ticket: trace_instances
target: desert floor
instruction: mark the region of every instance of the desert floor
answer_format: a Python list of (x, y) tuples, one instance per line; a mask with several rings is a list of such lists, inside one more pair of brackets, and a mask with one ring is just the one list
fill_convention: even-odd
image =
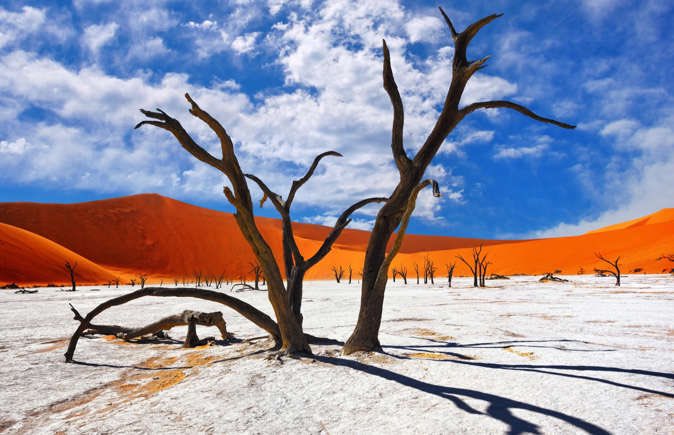
[[(53, 288), (26, 295), (3, 289), (0, 302), (0, 432), (34, 432), (273, 433), (579, 433), (672, 433), (674, 422), (674, 277), (662, 275), (631, 275), (617, 289), (610, 278), (570, 276), (571, 283), (539, 283), (534, 276), (488, 282), (488, 289), (473, 289), (468, 278), (455, 279), (454, 288), (436, 280), (436, 286), (389, 284), (380, 338), (386, 353), (342, 357), (339, 345), (313, 345), (314, 358), (273, 358), (267, 350), (270, 345), (261, 330), (224, 306), (197, 300), (146, 298), (106, 311), (95, 322), (138, 326), (184, 309), (223, 310), (229, 329), (240, 341), (227, 345), (221, 342), (195, 349), (184, 349), (174, 342), (132, 344), (110, 337), (83, 338), (78, 346), (75, 364), (65, 364), (63, 356), (68, 339), (77, 326), (66, 303), (72, 302), (83, 314), (104, 300), (132, 290), (85, 287), (73, 293)], [(304, 324), (308, 333), (343, 340), (351, 333), (358, 312), (359, 290), (357, 283), (310, 282), (305, 285)], [(266, 293), (248, 291), (235, 294), (271, 314)], [(171, 336), (179, 340), (187, 332), (185, 327), (172, 329)], [(216, 335), (217, 329), (199, 327), (199, 336)]]

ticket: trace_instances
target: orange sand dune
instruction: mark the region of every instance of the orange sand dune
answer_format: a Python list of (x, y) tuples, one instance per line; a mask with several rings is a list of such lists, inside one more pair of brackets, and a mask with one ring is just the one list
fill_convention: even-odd
[(43, 237), (17, 227), (0, 223), (0, 282), (15, 282), (25, 284), (67, 283), (68, 276), (63, 266), (67, 260), (72, 264), (77, 263), (76, 272), (77, 281), (83, 283), (100, 283), (114, 279), (114, 274), (78, 254)]
[(628, 221), (608, 226), (587, 232), (586, 234), (591, 234), (601, 232), (612, 231), (636, 227), (644, 225), (649, 225), (674, 221), (674, 208), (665, 208), (652, 214)]
[[(229, 278), (250, 277), (250, 265), (254, 258), (231, 214), (205, 209), (154, 194), (145, 194), (113, 199), (75, 204), (0, 203), (0, 221), (38, 234), (100, 265), (102, 269), (118, 274), (129, 275), (148, 274), (151, 280), (191, 277), (197, 272), (210, 276), (224, 274)], [(613, 226), (608, 230), (573, 237), (516, 241), (409, 235), (393, 265), (405, 265), (412, 277), (414, 263), (422, 264), (424, 255), (432, 256), (442, 275), (445, 264), (456, 261), (456, 255), (470, 256), (470, 247), (483, 243), (493, 265), (491, 271), (503, 274), (538, 274), (559, 269), (566, 273), (575, 273), (582, 269), (587, 274), (600, 265), (593, 253), (600, 251), (610, 257), (622, 254), (625, 271), (640, 268), (652, 273), (659, 272), (668, 265), (655, 260), (660, 254), (674, 252), (674, 209), (666, 209), (637, 221)], [(353, 268), (353, 279), (359, 279), (369, 233), (357, 230), (346, 230), (337, 242), (332, 252), (306, 275), (310, 279), (331, 278), (333, 265)], [(320, 246), (330, 228), (307, 224), (295, 224), (299, 247), (305, 257), (311, 256)], [(258, 225), (279, 259), (282, 253), (280, 220), (259, 217)], [(36, 281), (28, 270), (22, 281)], [(465, 275), (468, 269), (459, 264), (457, 274)], [(7, 280), (0, 271), (0, 280)]]

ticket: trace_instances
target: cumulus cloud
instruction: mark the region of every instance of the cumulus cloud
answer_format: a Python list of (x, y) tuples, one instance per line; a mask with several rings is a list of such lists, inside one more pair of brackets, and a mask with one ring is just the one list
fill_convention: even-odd
[(534, 232), (530, 235), (537, 237), (545, 237), (573, 235), (636, 218), (672, 206), (672, 187), (674, 183), (674, 116), (668, 116), (653, 125), (644, 126), (634, 120), (619, 120), (607, 124), (601, 131), (615, 141), (613, 145), (618, 150), (630, 150), (639, 154), (632, 160), (626, 171), (611, 170), (606, 174), (607, 180), (600, 194), (607, 198), (608, 204), (604, 210), (596, 214), (573, 223), (561, 223), (552, 228)]
[(85, 46), (95, 55), (97, 55), (100, 49), (114, 38), (119, 27), (117, 23), (113, 22), (109, 23), (97, 25), (92, 25), (85, 27), (82, 39)]

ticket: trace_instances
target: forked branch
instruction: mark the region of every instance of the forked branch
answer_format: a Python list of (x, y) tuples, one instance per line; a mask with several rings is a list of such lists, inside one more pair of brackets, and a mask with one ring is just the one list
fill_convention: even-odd
[(469, 105), (461, 109), (460, 112), (462, 118), (475, 111), (482, 109), (492, 109), (505, 108), (514, 110), (537, 121), (552, 124), (565, 129), (575, 129), (575, 126), (573, 125), (538, 115), (529, 109), (521, 105), (509, 101), (499, 100), (494, 101), (478, 102)]

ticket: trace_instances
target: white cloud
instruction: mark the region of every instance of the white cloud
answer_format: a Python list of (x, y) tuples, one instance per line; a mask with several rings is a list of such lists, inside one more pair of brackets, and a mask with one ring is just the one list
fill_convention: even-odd
[(28, 6), (24, 6), (20, 12), (12, 12), (0, 7), (0, 48), (18, 40), (28, 35), (36, 32), (44, 26), (46, 17), (45, 10)]
[(119, 27), (117, 23), (112, 22), (104, 24), (87, 26), (84, 30), (82, 38), (84, 45), (95, 55), (97, 55), (100, 49), (114, 38)]
[(414, 43), (417, 42), (436, 42), (442, 36), (443, 24), (439, 18), (434, 16), (424, 16), (422, 17), (414, 17), (405, 24), (405, 29), (409, 38), (410, 42)]
[(23, 138), (20, 138), (14, 141), (5, 141), (7, 140), (0, 141), (0, 154), (17, 155), (25, 154), (24, 153), (28, 147), (27, 141)]
[(548, 148), (548, 144), (539, 144), (534, 146), (524, 147), (503, 147), (499, 148), (497, 152), (494, 156), (495, 159), (518, 159), (527, 157), (532, 158), (536, 158), (541, 156)]
[(233, 40), (231, 45), (233, 50), (239, 54), (249, 53), (254, 50), (256, 42), (257, 37), (259, 36), (259, 32), (253, 32), (243, 35), (239, 35)]
[[(674, 181), (674, 116), (666, 116), (653, 126), (643, 126), (628, 120), (619, 120), (608, 124), (602, 131), (616, 141), (614, 147), (618, 149), (637, 151), (639, 156), (632, 159), (626, 170), (609, 169), (606, 175), (607, 180), (600, 193), (605, 199), (606, 209), (594, 216), (582, 219), (575, 223), (562, 223), (552, 228), (534, 232), (530, 235), (537, 237), (548, 237), (579, 234), (591, 230), (640, 217), (658, 210), (672, 206), (672, 188)], [(596, 179), (601, 174), (589, 174)]]

